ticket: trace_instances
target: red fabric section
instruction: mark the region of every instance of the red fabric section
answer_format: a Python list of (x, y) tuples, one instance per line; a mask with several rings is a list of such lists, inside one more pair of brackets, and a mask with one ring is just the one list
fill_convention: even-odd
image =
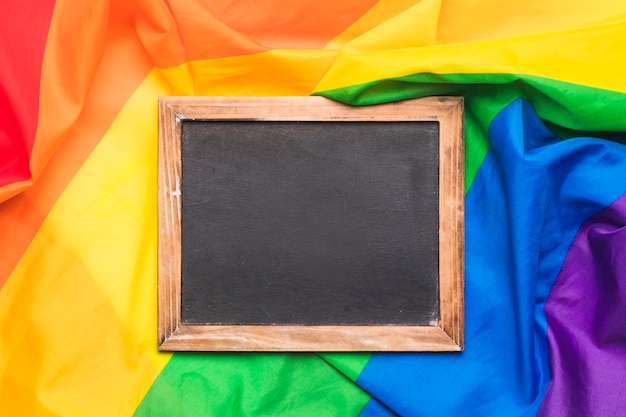
[(0, 14), (5, 23), (0, 25), (0, 56), (2, 60), (0, 67), (0, 186), (30, 178), (29, 159), (33, 146), (37, 125), (39, 101), (39, 89), (43, 56), (51, 18), (55, 2), (51, 0), (24, 1), (20, 0), (3, 0), (0, 4)]

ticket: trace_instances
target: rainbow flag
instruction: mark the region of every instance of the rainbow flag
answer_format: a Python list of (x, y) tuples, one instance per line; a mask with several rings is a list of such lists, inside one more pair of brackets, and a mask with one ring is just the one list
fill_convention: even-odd
[[(626, 130), (626, 3), (621, 0), (529, 0), (521, 2), (486, 0), (235, 0), (36, 0), (2, 0), (0, 8), (0, 416), (626, 416)], [(156, 347), (156, 273), (157, 97), (165, 95), (308, 95), (315, 94), (359, 106), (432, 95), (462, 95), (466, 101), (466, 306), (465, 351), (461, 353), (366, 354), (158, 353)]]

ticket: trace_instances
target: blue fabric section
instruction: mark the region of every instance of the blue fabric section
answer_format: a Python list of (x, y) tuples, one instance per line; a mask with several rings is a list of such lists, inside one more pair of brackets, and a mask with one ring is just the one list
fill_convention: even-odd
[(374, 398), (371, 398), (366, 405), (362, 410), (358, 416), (359, 417), (398, 417), (398, 415), (386, 407)]
[(626, 191), (626, 181), (621, 177), (626, 159), (626, 147), (617, 143), (591, 138), (560, 139), (545, 128), (528, 102), (518, 99), (502, 110), (493, 121), (489, 129), (490, 149), (466, 198), (465, 352), (459, 353), (374, 354), (356, 382), (393, 411), (402, 416), (535, 416), (548, 385), (550, 376), (544, 304), (576, 232), (585, 220), (611, 203)]

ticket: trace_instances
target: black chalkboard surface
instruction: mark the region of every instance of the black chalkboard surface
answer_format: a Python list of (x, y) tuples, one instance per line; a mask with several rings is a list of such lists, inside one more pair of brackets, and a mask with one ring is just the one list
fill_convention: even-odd
[(462, 100), (437, 97), (426, 115), (423, 100), (366, 108), (352, 108), (317, 97), (291, 98), (222, 98), (166, 98), (160, 104), (159, 342), (161, 350), (461, 350), (462, 346)]
[(438, 122), (382, 122), (313, 122), (187, 121), (182, 123), (182, 324), (275, 324), (336, 325), (399, 324), (426, 325), (438, 318)]

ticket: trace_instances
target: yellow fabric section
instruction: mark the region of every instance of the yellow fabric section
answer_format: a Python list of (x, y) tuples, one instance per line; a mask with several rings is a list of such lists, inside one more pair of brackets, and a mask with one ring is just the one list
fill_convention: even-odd
[[(588, 7), (582, 8), (579, 3), (573, 8), (569, 2), (559, 1), (546, 6), (537, 0), (529, 2), (500, 2), (492, 13), (486, 1), (475, 1), (464, 7), (440, 0), (424, 0), (414, 6), (350, 41), (343, 46), (336, 61), (315, 91), (322, 91), (389, 78), (419, 73), (507, 73), (531, 75), (618, 91), (626, 91), (626, 78), (621, 70), (626, 63), (623, 47), (626, 42), (626, 2), (604, 1), (616, 7), (598, 7), (597, 2), (582, 1)], [(556, 3), (560, 6), (561, 13), (555, 13)]]
[[(157, 96), (171, 91), (154, 70), (128, 101), (106, 134), (58, 200), (0, 293), (0, 373), (3, 377), (0, 399), (5, 416), (71, 415), (130, 416), (171, 356), (156, 351), (156, 268)], [(185, 90), (185, 77), (178, 76), (177, 87)], [(175, 70), (170, 70), (169, 76), (176, 76)]]
[(594, 26), (622, 21), (626, 16), (626, 3), (622, 0), (527, 0), (523, 1), (507, 0), (443, 0), (439, 18), (437, 40), (438, 44), (465, 42), (487, 39), (502, 38), (541, 33), (547, 34), (574, 29)]
[(406, 10), (390, 18), (351, 41), (344, 46), (344, 51), (356, 52), (361, 51), (377, 51), (398, 50), (409, 48), (414, 48), (432, 45), (436, 43), (437, 30), (439, 23), (439, 14), (443, 0), (422, 0)]
[(194, 78), (195, 95), (268, 95), (274, 96), (287, 95), (309, 95), (330, 67), (337, 55), (336, 51), (314, 50), (285, 50), (278, 49), (257, 54), (200, 61), (189, 62), (190, 76)]

